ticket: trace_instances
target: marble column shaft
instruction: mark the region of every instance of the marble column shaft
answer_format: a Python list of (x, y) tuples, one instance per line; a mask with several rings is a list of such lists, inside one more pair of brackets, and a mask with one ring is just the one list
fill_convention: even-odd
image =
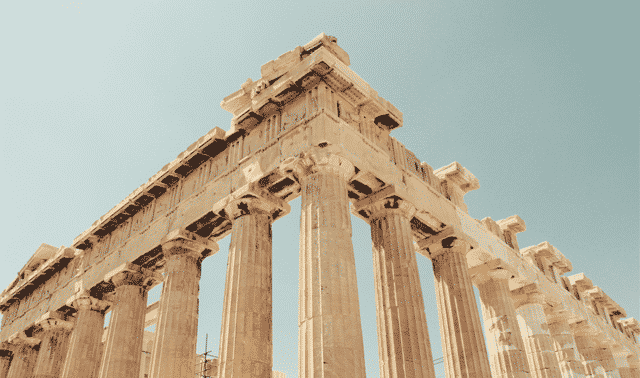
[(73, 327), (73, 323), (57, 317), (55, 318), (50, 318), (38, 323), (42, 328), (40, 348), (33, 374), (33, 378), (58, 378), (62, 370), (68, 350), (70, 334)]
[(489, 354), (492, 378), (522, 378), (529, 377), (529, 366), (516, 316), (514, 304), (511, 298), (508, 281), (512, 274), (508, 269), (491, 269), (476, 275), (475, 280), (481, 303), (487, 347)]
[(299, 378), (325, 377), (344, 377), (363, 378), (366, 372), (355, 263), (347, 188), (347, 180), (354, 175), (354, 166), (344, 159), (335, 155), (319, 155), (313, 158), (314, 164), (299, 176), (302, 192), (300, 241), (299, 326)]
[(599, 352), (595, 341), (596, 335), (589, 332), (582, 332), (579, 334), (574, 331), (574, 338), (576, 342), (576, 346), (578, 351), (581, 356), (582, 362), (585, 368), (586, 377), (591, 378), (606, 378), (606, 372), (599, 359)]
[(12, 352), (9, 350), (2, 349), (1, 351), (0, 349), (0, 378), (6, 378), (9, 370), (12, 357)]
[(217, 244), (184, 231), (166, 242), (161, 246), (166, 259), (165, 266), (165, 277), (158, 312), (158, 320), (155, 331), (155, 335), (151, 358), (150, 377), (155, 378), (194, 378), (196, 371), (195, 361), (197, 342), (199, 295), (199, 285), (201, 274), (201, 261), (207, 254), (213, 250), (217, 251)]
[(597, 349), (598, 358), (602, 365), (605, 371), (607, 378), (620, 378), (620, 374), (618, 369), (612, 352), (611, 351), (610, 347), (602, 347), (602, 346)]
[(18, 338), (11, 341), (13, 356), (9, 370), (7, 374), (7, 378), (20, 378), (31, 377), (34, 369), (38, 353), (37, 346), (41, 341), (38, 339), (26, 337)]
[(144, 330), (144, 325), (147, 303), (147, 291), (148, 285), (147, 280), (153, 274), (145, 269), (139, 268), (134, 270), (129, 269), (119, 272), (112, 276), (111, 280), (115, 286), (115, 292), (109, 325), (102, 355), (99, 378), (138, 378), (140, 373), (141, 354)]
[(69, 341), (69, 346), (61, 376), (63, 378), (74, 378), (78, 377), (89, 378), (97, 378), (99, 369), (102, 345), (102, 339), (104, 324), (104, 313), (109, 303), (89, 296), (88, 293), (84, 293), (76, 297), (72, 297), (70, 303), (77, 311), (75, 325)]
[(273, 220), (272, 214), (275, 209), (272, 202), (257, 198), (236, 201), (224, 208), (232, 221), (232, 229), (227, 268), (221, 334), (220, 339), (219, 378), (251, 378), (267, 378), (271, 376), (272, 366), (272, 241), (271, 225)]
[(491, 374), (485, 343), (472, 284), (469, 276), (466, 255), (469, 248), (468, 244), (461, 240), (445, 240), (442, 247), (430, 251), (433, 265), (436, 294), (438, 305), (439, 320), (446, 375), (449, 378), (490, 378)]
[(557, 315), (555, 319), (549, 322), (549, 329), (560, 371), (562, 378), (581, 378), (585, 377), (585, 370), (584, 366), (580, 360), (572, 330), (566, 320), (562, 318), (562, 315)]
[(378, 203), (378, 208), (373, 210), (370, 220), (373, 249), (374, 279), (376, 295), (376, 309), (378, 328), (378, 342), (381, 376), (385, 378), (408, 377), (435, 377), (434, 366), (417, 264), (407, 209), (384, 209), (384, 203)]
[(544, 295), (538, 291), (525, 287), (515, 291), (519, 296), (516, 306), (516, 314), (530, 368), (530, 374), (532, 378), (561, 378), (560, 369), (551, 337), (544, 309)]

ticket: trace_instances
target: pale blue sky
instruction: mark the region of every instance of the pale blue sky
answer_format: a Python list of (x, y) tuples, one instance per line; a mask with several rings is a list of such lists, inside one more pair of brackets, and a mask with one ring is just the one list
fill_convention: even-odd
[[(640, 54), (638, 50), (638, 2), (552, 1), (402, 2), (314, 2), (307, 6), (295, 3), (183, 1), (179, 2), (70, 1), (15, 1), (4, 5), (1, 12), (0, 108), (3, 210), (0, 287), (4, 289), (41, 243), (69, 246), (73, 239), (212, 127), (228, 129), (231, 118), (218, 104), (248, 78), (259, 79), (261, 65), (325, 32), (338, 38), (338, 44), (350, 54), (352, 69), (404, 113), (404, 126), (391, 134), (435, 169), (457, 160), (480, 180), (481, 188), (465, 196), (471, 217), (501, 219), (517, 213), (526, 223), (528, 230), (517, 237), (521, 248), (548, 240), (572, 261), (575, 273), (584, 272), (632, 316), (639, 318), (639, 144)], [(299, 199), (292, 202), (292, 214), (273, 225), (274, 368), (297, 377), (297, 310)], [(376, 325), (369, 227), (363, 221), (352, 219), (368, 377), (378, 377)], [(198, 352), (203, 351), (205, 333), (209, 333), (209, 345), (217, 354), (229, 238), (220, 242), (221, 251), (203, 262)], [(442, 356), (430, 261), (419, 256), (420, 272), (434, 358)]]

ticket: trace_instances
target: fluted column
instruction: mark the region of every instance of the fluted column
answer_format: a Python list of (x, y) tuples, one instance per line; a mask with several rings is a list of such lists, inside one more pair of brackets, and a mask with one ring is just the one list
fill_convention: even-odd
[(624, 370), (620, 367), (621, 378), (640, 378), (640, 360), (636, 354), (631, 354), (626, 357), (628, 368), (624, 368)]
[(434, 277), (438, 309), (440, 330), (445, 366), (445, 370), (447, 378), (474, 377), (491, 377), (491, 372), (481, 325), (467, 263), (466, 256), (470, 246), (461, 236), (452, 236), (440, 240), (428, 247), (429, 254), (433, 264)]
[[(415, 210), (412, 205), (395, 197), (388, 198), (383, 197), (370, 204), (368, 198), (358, 201), (355, 206), (357, 210), (366, 209), (371, 212), (370, 221), (373, 249), (373, 257), (379, 357), (381, 378), (406, 377), (435, 377), (433, 360), (424, 306), (410, 224), (410, 220)], [(376, 193), (370, 197), (376, 198)]]
[(365, 377), (364, 351), (355, 265), (347, 188), (347, 182), (355, 173), (353, 165), (344, 158), (316, 150), (303, 158), (297, 174), (302, 192), (300, 242), (299, 313), (299, 378), (324, 377)]
[(104, 323), (105, 310), (109, 307), (110, 303), (90, 296), (88, 292), (85, 291), (71, 297), (66, 303), (77, 310), (76, 317), (76, 322), (69, 341), (69, 346), (61, 376), (63, 378), (74, 378), (78, 377), (91, 378), (96, 378), (98, 374), (102, 344), (102, 338)]
[(248, 197), (234, 200), (225, 207), (225, 211), (232, 223), (232, 230), (227, 269), (220, 341), (219, 378), (267, 378), (271, 376), (272, 366), (272, 237), (271, 226), (275, 213), (290, 208), (285, 202), (267, 193), (259, 193), (260, 198), (254, 193)]
[(514, 274), (512, 267), (508, 266), (500, 259), (494, 259), (474, 269), (472, 277), (479, 291), (483, 317), (483, 321), (492, 375), (493, 378), (522, 378), (529, 377), (529, 366), (516, 316), (514, 304), (511, 298), (508, 281)]
[(7, 376), (7, 378), (20, 378), (31, 377), (36, 361), (38, 352), (36, 348), (40, 342), (40, 339), (28, 337), (22, 332), (17, 334), (10, 336), (8, 341), (12, 350), (13, 355)]
[(616, 365), (614, 357), (610, 347), (606, 346), (600, 346), (597, 350), (598, 359), (601, 363), (603, 368), (604, 368), (605, 372), (607, 378), (621, 378), (620, 373)]
[(573, 332), (577, 350), (581, 358), (582, 363), (585, 368), (585, 376), (588, 378), (606, 378), (606, 373), (600, 361), (599, 362), (598, 348), (595, 340), (599, 334), (594, 331), (584, 322), (579, 322), (581, 323), (572, 324), (571, 329)]
[(585, 369), (580, 359), (573, 334), (565, 314), (557, 312), (552, 312), (548, 311), (547, 316), (550, 334), (562, 378), (581, 378), (585, 377)]
[(516, 302), (516, 314), (530, 368), (530, 374), (532, 378), (561, 378), (560, 371), (544, 310), (545, 301), (544, 296), (537, 288), (536, 284), (531, 284), (511, 292)]
[(129, 263), (127, 263), (106, 275), (105, 280), (113, 283), (115, 287), (115, 294), (113, 298), (113, 305), (100, 367), (99, 378), (138, 378), (140, 373), (141, 354), (143, 339), (144, 323), (147, 300), (147, 289), (151, 286), (153, 281), (162, 281), (162, 275)]
[(63, 315), (55, 312), (44, 314), (42, 318), (37, 321), (36, 325), (42, 327), (42, 332), (39, 336), (41, 340), (40, 348), (34, 369), (33, 378), (58, 378), (63, 367), (69, 344), (69, 337), (74, 323), (65, 320)]
[(12, 352), (8, 349), (0, 349), (0, 378), (6, 378), (8, 373), (12, 357)]
[(207, 256), (218, 251), (218, 244), (184, 230), (178, 230), (165, 238), (162, 248), (166, 260), (165, 265), (165, 277), (158, 312), (158, 320), (155, 331), (155, 336), (151, 359), (150, 378), (194, 378), (196, 371), (195, 361), (197, 340), (199, 283), (201, 274), (201, 262)]

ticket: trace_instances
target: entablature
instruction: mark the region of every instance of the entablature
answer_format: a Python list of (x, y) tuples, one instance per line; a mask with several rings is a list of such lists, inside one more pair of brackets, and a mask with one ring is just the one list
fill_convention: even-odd
[[(8, 289), (4, 290), (0, 296), (0, 311), (5, 311), (11, 304), (27, 295), (65, 266), (76, 256), (76, 250), (62, 246), (57, 248), (44, 244), (37, 250), (46, 248), (49, 253), (52, 247), (56, 252), (51, 256), (47, 252), (48, 259), (42, 261), (42, 259), (31, 260), (23, 269), (18, 277)], [(38, 260), (38, 266), (34, 265), (30, 266), (31, 262)], [(25, 270), (27, 266), (31, 267), (36, 270)], [(38, 255), (37, 251), (34, 256)]]
[(479, 180), (468, 170), (457, 162), (454, 162), (446, 166), (438, 169), (433, 173), (440, 179), (442, 187), (441, 191), (446, 198), (451, 200), (459, 207), (468, 213), (468, 209), (464, 201), (464, 195), (470, 191), (480, 189)]

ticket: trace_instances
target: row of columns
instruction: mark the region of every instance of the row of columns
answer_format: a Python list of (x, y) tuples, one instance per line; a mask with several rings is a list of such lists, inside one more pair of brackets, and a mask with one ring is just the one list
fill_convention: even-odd
[[(202, 259), (217, 250), (217, 244), (184, 231), (170, 234), (162, 245), (166, 261), (165, 276), (129, 263), (107, 275), (105, 279), (115, 287), (109, 301), (94, 299), (85, 292), (72, 297), (68, 304), (77, 309), (75, 324), (60, 316), (50, 316), (40, 322), (42, 334), (37, 338), (23, 336), (12, 339), (11, 354), (0, 354), (0, 378), (34, 377), (136, 378), (139, 374), (148, 287), (163, 279), (150, 374), (151, 378), (194, 378), (195, 372), (199, 284)], [(543, 297), (533, 284), (511, 292), (507, 283), (513, 272), (498, 259), (476, 271), (468, 272), (466, 256), (472, 246), (460, 235), (445, 232), (417, 244), (426, 250), (432, 259), (446, 374), (448, 378), (459, 377), (623, 377), (615, 369), (612, 352), (596, 347), (586, 328), (568, 324), (566, 318), (545, 308)], [(293, 169), (301, 188), (302, 201), (300, 242), (299, 329), (299, 377), (365, 377), (364, 351), (351, 228), (347, 183), (355, 173), (353, 165), (345, 159), (319, 149), (300, 158)], [(254, 189), (241, 192), (223, 206), (223, 213), (232, 223), (221, 330), (218, 377), (270, 377), (272, 369), (272, 224), (277, 215), (289, 212), (289, 205), (269, 193)], [(368, 213), (373, 245), (374, 279), (381, 377), (435, 377), (435, 373), (410, 222), (416, 209), (393, 192), (383, 190), (353, 204), (356, 210)], [(484, 340), (471, 280), (479, 289), (487, 346)], [(101, 349), (104, 312), (111, 305), (112, 313), (105, 344)], [(33, 347), (39, 343), (39, 354)]]

